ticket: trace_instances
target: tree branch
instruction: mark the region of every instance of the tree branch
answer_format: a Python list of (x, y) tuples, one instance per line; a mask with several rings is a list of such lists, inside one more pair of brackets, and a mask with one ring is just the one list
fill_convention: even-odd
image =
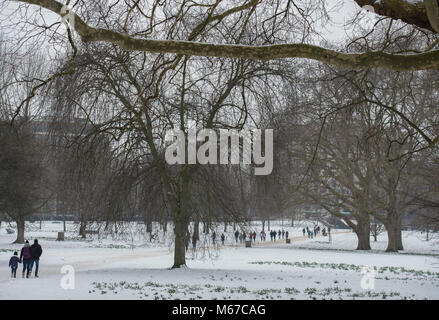
[[(434, 51), (409, 55), (391, 54), (380, 52), (368, 52), (357, 54), (348, 54), (308, 44), (285, 44), (258, 46), (223, 44), (216, 44), (187, 41), (142, 39), (135, 38), (110, 30), (92, 27), (88, 25), (78, 16), (74, 13), (74, 28), (84, 42), (97, 42), (102, 41), (114, 44), (128, 51), (139, 51), (155, 53), (167, 53), (185, 55), (225, 58), (238, 58), (264, 61), (287, 58), (306, 58), (341, 67), (352, 69), (364, 69), (376, 67), (381, 67), (397, 71), (408, 71), (432, 69), (439, 69), (439, 51)], [(62, 4), (55, 0), (10, 0), (36, 5), (49, 10), (61, 16)]]

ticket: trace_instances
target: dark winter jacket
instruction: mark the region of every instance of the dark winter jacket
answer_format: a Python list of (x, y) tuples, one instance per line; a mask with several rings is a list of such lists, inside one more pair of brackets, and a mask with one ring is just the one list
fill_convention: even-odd
[(20, 256), (20, 261), (24, 260), (28, 260), (31, 259), (31, 253), (29, 244), (27, 244), (21, 249)]
[(34, 243), (30, 248), (31, 258), (36, 260), (40, 260), (39, 259), (42, 254), (42, 249), (40, 245)]
[(16, 256), (15, 255), (11, 257), (9, 263), (9, 267), (14, 268), (14, 269), (18, 268), (18, 263), (20, 263), (20, 259)]

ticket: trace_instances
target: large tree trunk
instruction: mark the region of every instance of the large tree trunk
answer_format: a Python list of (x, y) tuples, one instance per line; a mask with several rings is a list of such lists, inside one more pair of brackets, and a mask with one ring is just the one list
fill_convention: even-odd
[(359, 219), (357, 226), (354, 230), (357, 236), (358, 240), (358, 244), (356, 250), (371, 250), (370, 243), (370, 222), (369, 218)]
[(388, 243), (386, 251), (389, 252), (398, 252), (398, 248), (397, 235), (396, 231), (393, 227), (389, 226), (386, 226), (388, 237)]
[(174, 211), (173, 219), (174, 223), (175, 246), (174, 251), (174, 263), (172, 268), (178, 268), (186, 266), (186, 262), (185, 257), (186, 253), (185, 246), (188, 229), (190, 218), (189, 210), (190, 206), (190, 178), (187, 171), (183, 171), (181, 184), (179, 196), (178, 201), (173, 203), (172, 207)]
[(17, 228), (17, 237), (14, 243), (20, 243), (20, 244), (24, 243), (25, 222), (25, 220), (23, 219), (18, 219), (16, 220)]
[(400, 250), (404, 250), (403, 248), (402, 239), (401, 222), (401, 217), (397, 214), (390, 214), (389, 217), (385, 223), (386, 231), (387, 229), (388, 239), (388, 245), (386, 251), (389, 252), (397, 252)]
[(174, 259), (174, 264), (172, 268), (179, 268), (186, 265), (185, 256), (185, 242), (188, 226), (187, 220), (185, 221), (184, 217), (179, 217), (175, 220), (174, 229), (175, 238)]

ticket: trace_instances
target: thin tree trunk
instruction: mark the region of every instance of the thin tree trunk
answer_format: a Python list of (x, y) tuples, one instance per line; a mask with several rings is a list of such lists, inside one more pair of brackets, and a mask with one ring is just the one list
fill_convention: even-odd
[(81, 218), (79, 233), (79, 234), (83, 240), (84, 239), (86, 238), (86, 231), (87, 223), (84, 218)]
[(399, 251), (404, 250), (402, 239), (402, 229), (400, 223), (398, 226), (396, 237), (397, 242), (397, 246)]
[(195, 221), (194, 224), (193, 239), (195, 239), (197, 242), (199, 239), (199, 224), (200, 222), (198, 216), (197, 216)]
[(374, 242), (377, 242), (377, 225), (375, 222), (372, 226), (372, 233), (374, 238)]

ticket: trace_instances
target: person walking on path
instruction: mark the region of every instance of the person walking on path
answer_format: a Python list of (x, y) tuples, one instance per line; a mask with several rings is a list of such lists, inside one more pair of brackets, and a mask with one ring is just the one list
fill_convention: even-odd
[(214, 231), (212, 235), (213, 246), (214, 244), (215, 246), (216, 236), (216, 232)]
[(235, 233), (235, 239), (236, 243), (238, 243), (238, 239), (240, 236), (240, 234), (238, 230), (236, 230)]
[(225, 238), (225, 236), (222, 232), (221, 237), (221, 241), (223, 246), (224, 246)]
[(38, 278), (39, 264), (39, 260), (42, 254), (42, 250), (41, 245), (40, 246), (37, 239), (35, 239), (34, 242), (34, 244), (30, 247), (31, 259), (29, 270), (29, 275), (31, 275), (34, 264), (35, 264), (35, 277)]
[(26, 240), (25, 244), (21, 250), (20, 255), (20, 262), (24, 263), (23, 264), (22, 277), (24, 278), (26, 272), (26, 278), (29, 278), (29, 274), (31, 259), (32, 258), (31, 255), (29, 242), (30, 241)]
[(9, 262), (9, 266), (11, 269), (11, 277), (16, 278), (16, 272), (18, 268), (18, 263), (20, 263), (20, 259), (18, 257), (18, 253), (16, 252), (15, 251), (13, 255), (10, 259)]
[(285, 233), (285, 237), (287, 240), (289, 236), (289, 232), (287, 230)]
[(302, 231), (303, 232), (303, 236), (305, 236), (306, 231), (304, 227)]

